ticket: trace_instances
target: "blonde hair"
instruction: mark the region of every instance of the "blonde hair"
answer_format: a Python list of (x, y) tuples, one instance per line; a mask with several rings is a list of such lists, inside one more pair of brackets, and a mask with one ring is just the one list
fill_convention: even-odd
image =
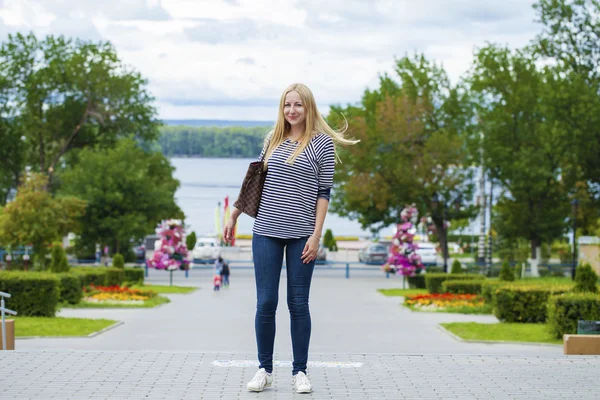
[(285, 137), (291, 131), (291, 126), (284, 116), (284, 111), (285, 100), (288, 93), (295, 91), (299, 94), (302, 104), (305, 110), (305, 131), (300, 140), (300, 144), (286, 162), (291, 165), (296, 159), (306, 148), (314, 136), (319, 133), (323, 133), (329, 135), (332, 139), (335, 146), (340, 145), (353, 145), (360, 141), (345, 138), (344, 133), (348, 127), (347, 121), (344, 116), (345, 124), (341, 130), (335, 130), (329, 126), (318, 111), (314, 97), (311, 91), (306, 85), (300, 83), (296, 83), (287, 87), (281, 96), (277, 120), (275, 128), (269, 132), (265, 140), (269, 144), (264, 157), (266, 169), (268, 159), (279, 145), (285, 141)]

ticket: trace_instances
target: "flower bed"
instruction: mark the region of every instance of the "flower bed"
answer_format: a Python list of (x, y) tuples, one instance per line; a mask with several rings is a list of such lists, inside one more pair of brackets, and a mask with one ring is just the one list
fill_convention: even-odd
[(489, 313), (482, 297), (474, 294), (468, 294), (432, 293), (418, 295), (406, 296), (404, 304), (413, 310), (422, 311), (456, 312), (473, 313)]
[(131, 289), (126, 287), (114, 286), (100, 286), (90, 285), (84, 289), (84, 301), (92, 303), (105, 303), (128, 304), (141, 304), (150, 299), (156, 296), (156, 293), (151, 291), (144, 291), (137, 289)]

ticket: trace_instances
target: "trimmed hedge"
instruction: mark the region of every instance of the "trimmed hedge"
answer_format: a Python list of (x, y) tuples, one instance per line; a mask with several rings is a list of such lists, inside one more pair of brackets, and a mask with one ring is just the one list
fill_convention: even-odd
[(600, 320), (600, 295), (588, 293), (566, 293), (566, 294), (551, 296), (547, 304), (548, 324), (552, 333), (558, 338), (562, 338), (563, 334), (573, 334), (577, 333), (577, 325), (579, 320)]
[(494, 296), (494, 314), (500, 320), (506, 322), (541, 323), (546, 321), (547, 317), (547, 304), (548, 300), (551, 295), (564, 293), (572, 289), (571, 285), (552, 286), (548, 285), (544, 286), (540, 285), (507, 285), (496, 288)]
[(145, 273), (144, 268), (124, 268), (124, 281), (129, 284), (137, 284), (142, 285), (144, 282)]
[(103, 267), (79, 267), (73, 268), (73, 272), (74, 272), (79, 276), (81, 283), (82, 287), (88, 286), (92, 284), (97, 286), (101, 286), (105, 285), (106, 275), (107, 268)]
[(442, 283), (447, 280), (462, 280), (485, 279), (485, 277), (481, 275), (475, 274), (457, 274), (435, 273), (427, 273), (425, 276), (426, 287), (429, 293), (442, 293)]
[(12, 309), (17, 312), (19, 316), (35, 316), (54, 317), (57, 309), (60, 291), (60, 281), (56, 274), (40, 272), (32, 272), (0, 271), (0, 291), (11, 294), (11, 298), (5, 300), (7, 308)]
[(506, 285), (506, 282), (495, 280), (487, 280), (482, 283), (481, 290), (481, 294), (484, 299), (485, 303), (492, 305), (493, 303), (493, 299), (496, 289), (501, 286)]
[(125, 280), (125, 276), (124, 269), (117, 267), (106, 268), (105, 280), (104, 285), (107, 286), (121, 286)]
[(81, 282), (79, 275), (72, 273), (62, 273), (57, 275), (60, 280), (60, 289), (59, 302), (65, 302), (71, 304), (76, 304), (80, 302), (83, 296), (83, 292)]
[(418, 274), (414, 276), (408, 276), (407, 280), (409, 285), (409, 288), (418, 289), (426, 289), (425, 274)]
[(482, 285), (483, 281), (479, 279), (465, 280), (457, 280), (452, 279), (442, 282), (442, 289), (443, 293), (462, 294), (481, 294)]

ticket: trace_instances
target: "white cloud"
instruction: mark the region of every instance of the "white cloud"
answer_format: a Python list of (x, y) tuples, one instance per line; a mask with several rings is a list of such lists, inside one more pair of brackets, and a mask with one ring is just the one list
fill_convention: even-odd
[(304, 82), (312, 89), (323, 113), (332, 104), (357, 103), (366, 87), (376, 87), (379, 74), (387, 72), (393, 75), (394, 59), (417, 50), (443, 64), (454, 81), (470, 67), (473, 50), (489, 41), (518, 46), (526, 44), (540, 28), (533, 21), (532, 0), (456, 0), (449, 2), (442, 0), (382, 0), (374, 1), (352, 0), (162, 0), (5, 0), (0, 12), (0, 35), (18, 31), (27, 32), (32, 30), (38, 35), (63, 34), (89, 40), (111, 40), (123, 60), (147, 77), (162, 118), (250, 119), (269, 120), (274, 118), (281, 91), (292, 82)]

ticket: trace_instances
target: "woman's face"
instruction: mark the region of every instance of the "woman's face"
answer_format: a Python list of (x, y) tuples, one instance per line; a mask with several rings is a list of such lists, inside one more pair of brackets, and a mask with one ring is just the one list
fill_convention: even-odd
[(299, 126), (305, 123), (306, 118), (304, 105), (301, 100), (300, 95), (295, 91), (291, 91), (286, 95), (285, 100), (283, 112), (286, 120), (290, 125), (295, 126)]

